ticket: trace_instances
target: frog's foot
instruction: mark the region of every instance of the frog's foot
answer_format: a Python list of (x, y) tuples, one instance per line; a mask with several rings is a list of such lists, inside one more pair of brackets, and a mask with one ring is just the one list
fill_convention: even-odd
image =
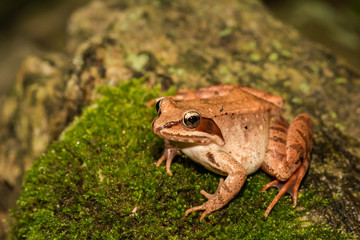
[(175, 147), (171, 144), (169, 140), (165, 140), (165, 148), (163, 154), (158, 160), (156, 164), (157, 167), (160, 166), (163, 161), (166, 160), (166, 172), (171, 176), (173, 175), (170, 169), (172, 161), (175, 157), (177, 155), (181, 155), (180, 151)]
[[(225, 205), (218, 197), (215, 197), (215, 194), (209, 194), (204, 191), (202, 189), (202, 194), (206, 197), (210, 197), (208, 201), (205, 204), (188, 209), (185, 213), (185, 216), (194, 211), (205, 210), (202, 214), (200, 218), (200, 222), (210, 213), (217, 210), (221, 208)], [(205, 192), (205, 194), (203, 193)]]
[(200, 218), (200, 222), (204, 219), (206, 215), (221, 208), (227, 204), (240, 190), (245, 181), (246, 177), (246, 170), (241, 167), (240, 166), (239, 171), (234, 172), (235, 174), (228, 175), (225, 180), (221, 178), (217, 189), (214, 194), (210, 194), (201, 189), (200, 193), (205, 196), (208, 200), (205, 204), (188, 209), (185, 213), (185, 217), (186, 216), (193, 211), (204, 210)]
[(287, 192), (291, 194), (292, 196), (293, 201), (293, 205), (296, 206), (297, 202), (297, 196), (299, 187), (302, 180), (305, 175), (309, 165), (309, 163), (306, 159), (293, 175), (286, 181), (281, 181), (277, 179), (265, 185), (261, 191), (263, 192), (267, 190), (269, 188), (273, 186), (278, 187), (279, 191), (277, 195), (273, 200), (271, 204), (268, 207), (264, 215), (267, 217), (272, 209), (283, 195)]
[(200, 220), (201, 222), (205, 217), (206, 215), (222, 207), (223, 206), (219, 206), (221, 207), (211, 210), (211, 208), (207, 208), (206, 204), (207, 205), (211, 205), (213, 204), (209, 203), (212, 199), (216, 198), (215, 196), (219, 193), (222, 183), (223, 185), (224, 179), (222, 178), (220, 178), (219, 183), (217, 189), (214, 194), (210, 194), (203, 190), (200, 191), (201, 194), (206, 197), (209, 201), (206, 203), (200, 206), (194, 207), (190, 209), (189, 209), (185, 212), (185, 216), (194, 211), (203, 210), (205, 210), (205, 212), (201, 215)]
[(210, 194), (203, 190), (199, 192), (209, 200), (205, 203), (205, 204), (188, 209), (185, 213), (185, 216), (194, 211), (203, 210), (205, 210), (202, 214), (200, 218), (200, 222), (210, 213), (219, 209), (223, 207), (227, 202), (223, 202), (225, 201), (219, 196), (221, 191), (221, 187), (224, 183), (224, 179), (220, 178), (219, 184), (217, 189), (214, 194)]

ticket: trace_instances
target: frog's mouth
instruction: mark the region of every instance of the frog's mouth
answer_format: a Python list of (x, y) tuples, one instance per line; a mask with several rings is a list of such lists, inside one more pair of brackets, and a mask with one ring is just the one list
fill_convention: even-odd
[[(203, 118), (204, 122), (203, 120), (200, 125), (194, 129), (189, 129), (184, 126), (181, 121), (173, 121), (165, 123), (164, 125), (156, 128), (153, 122), (153, 130), (155, 134), (162, 138), (167, 139), (171, 141), (178, 142), (185, 142), (202, 144), (206, 144), (215, 143), (219, 145), (224, 145), (224, 140), (220, 130), (218, 129), (216, 125), (210, 125), (210, 123), (216, 124), (210, 119)], [(214, 126), (217, 128), (214, 131)], [(204, 127), (203, 123), (207, 125)]]
[(213, 141), (207, 136), (192, 135), (184, 134), (179, 134), (169, 133), (165, 131), (161, 131), (159, 137), (170, 140), (170, 141), (179, 142), (197, 143), (200, 144), (209, 144)]

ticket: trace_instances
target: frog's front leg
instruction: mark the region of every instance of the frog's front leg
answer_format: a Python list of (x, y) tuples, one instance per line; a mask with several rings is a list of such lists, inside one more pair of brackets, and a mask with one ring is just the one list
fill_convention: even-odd
[(278, 186), (280, 189), (278, 194), (274, 199), (265, 212), (265, 216), (267, 216), (271, 210), (285, 192), (289, 192), (293, 198), (293, 205), (296, 205), (297, 201), (297, 195), (300, 184), (308, 168), (310, 160), (310, 155), (312, 147), (312, 122), (310, 117), (306, 114), (299, 114), (294, 120), (289, 127), (285, 120), (281, 117), (274, 121), (270, 126), (270, 132), (269, 143), (264, 162), (261, 168), (266, 172), (278, 179), (266, 185), (262, 190), (262, 192), (272, 186)]
[(216, 163), (217, 167), (222, 171), (228, 174), (225, 180), (221, 180), (217, 189), (214, 194), (210, 194), (201, 189), (201, 193), (209, 200), (202, 205), (194, 207), (189, 209), (185, 212), (185, 216), (194, 211), (205, 210), (200, 217), (200, 221), (204, 219), (206, 215), (221, 208), (226, 205), (229, 201), (235, 197), (240, 190), (244, 183), (247, 177), (247, 173), (243, 166), (228, 154), (224, 152), (219, 152), (211, 155), (213, 155), (212, 161)]
[(166, 172), (171, 176), (173, 175), (170, 169), (172, 161), (176, 155), (181, 155), (180, 151), (175, 147), (172, 145), (170, 141), (165, 139), (165, 145), (163, 154), (158, 160), (156, 164), (157, 167), (160, 166), (163, 161), (166, 160)]

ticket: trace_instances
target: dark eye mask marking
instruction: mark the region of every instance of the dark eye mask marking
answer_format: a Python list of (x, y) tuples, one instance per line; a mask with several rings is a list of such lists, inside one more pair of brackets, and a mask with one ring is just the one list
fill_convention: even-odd
[(222, 135), (221, 131), (214, 121), (212, 119), (208, 118), (202, 118), (202, 122), (200, 124), (195, 130), (208, 133), (208, 134), (212, 135), (216, 135), (222, 139), (224, 142), (224, 139)]

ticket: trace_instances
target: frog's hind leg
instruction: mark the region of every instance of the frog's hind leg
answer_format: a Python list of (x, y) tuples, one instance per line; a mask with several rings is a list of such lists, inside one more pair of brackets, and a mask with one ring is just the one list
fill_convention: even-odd
[(269, 174), (276, 177), (276, 180), (266, 185), (262, 190), (263, 192), (270, 187), (275, 186), (279, 187), (279, 192), (267, 209), (264, 216), (267, 216), (271, 210), (282, 196), (288, 191), (293, 197), (293, 204), (296, 205), (297, 201), (297, 195), (300, 184), (308, 168), (310, 160), (310, 154), (312, 146), (312, 122), (310, 117), (306, 114), (299, 114), (294, 120), (288, 128), (287, 123), (281, 118), (270, 124), (270, 135), (268, 149), (266, 153), (265, 160), (261, 168)]

